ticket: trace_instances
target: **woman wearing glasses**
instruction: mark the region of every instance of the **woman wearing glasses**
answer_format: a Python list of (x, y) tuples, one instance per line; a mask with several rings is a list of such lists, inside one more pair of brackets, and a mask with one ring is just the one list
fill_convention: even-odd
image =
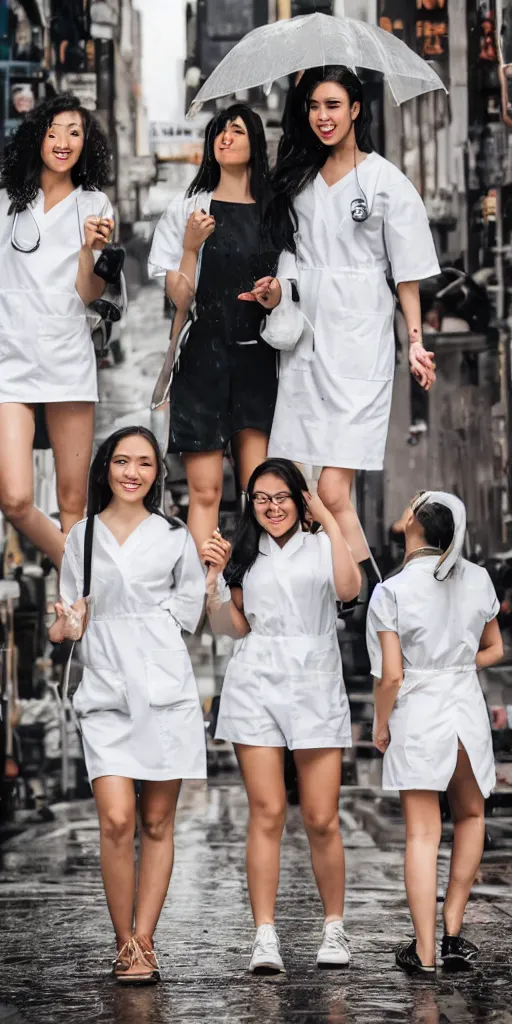
[[(95, 356), (85, 306), (102, 295), (106, 284), (94, 274), (95, 259), (113, 231), (112, 207), (102, 190), (108, 175), (107, 142), (97, 122), (74, 96), (59, 96), (44, 102), (27, 116), (7, 144), (0, 177), (0, 262), (2, 269), (0, 287), (0, 508), (6, 516), (35, 546), (45, 552), (56, 565), (60, 565), (66, 533), (83, 516), (93, 436), (94, 404), (98, 399)], [(61, 530), (33, 505), (32, 453), (36, 404), (45, 404), (46, 424), (55, 459)]]
[[(247, 875), (252, 908), (257, 930), (249, 970), (260, 972), (284, 970), (273, 921), (279, 874), (280, 844), (287, 809), (282, 760), (286, 746), (293, 752), (298, 774), (301, 810), (310, 845), (312, 863), (325, 914), (324, 931), (316, 963), (337, 966), (349, 963), (350, 954), (343, 926), (344, 878), (344, 852), (339, 828), (338, 801), (341, 778), (341, 748), (351, 746), (351, 726), (336, 630), (336, 600), (351, 601), (360, 589), (360, 572), (335, 520), (318, 497), (308, 494), (303, 474), (289, 460), (269, 459), (254, 471), (248, 484), (248, 498), (226, 575), (232, 592), (225, 593), (220, 575), (228, 563), (231, 546), (216, 533), (203, 547), (202, 559), (207, 565), (207, 606), (213, 630), (241, 640), (229, 664), (222, 691), (216, 737), (233, 741), (248, 795), (250, 814), (247, 847)], [(308, 513), (324, 530), (312, 534), (307, 527)]]

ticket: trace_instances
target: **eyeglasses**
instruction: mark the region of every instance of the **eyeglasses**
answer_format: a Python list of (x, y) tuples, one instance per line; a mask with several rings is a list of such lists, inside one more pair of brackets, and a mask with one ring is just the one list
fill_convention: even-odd
[(265, 492), (256, 492), (249, 496), (249, 497), (255, 505), (261, 506), (269, 504), (275, 504), (280, 505), (284, 504), (287, 499), (291, 499), (292, 495), (288, 492), (280, 492), (275, 495), (270, 495)]

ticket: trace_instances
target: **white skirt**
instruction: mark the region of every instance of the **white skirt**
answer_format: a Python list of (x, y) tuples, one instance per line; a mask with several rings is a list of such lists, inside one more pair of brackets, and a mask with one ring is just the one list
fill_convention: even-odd
[(442, 670), (406, 670), (389, 722), (390, 742), (383, 759), (383, 788), (394, 790), (433, 790), (445, 793), (455, 770), (460, 740), (467, 753), (477, 782), (484, 797), (488, 796), (495, 784), (496, 779), (491, 730), (485, 702), (474, 665)]

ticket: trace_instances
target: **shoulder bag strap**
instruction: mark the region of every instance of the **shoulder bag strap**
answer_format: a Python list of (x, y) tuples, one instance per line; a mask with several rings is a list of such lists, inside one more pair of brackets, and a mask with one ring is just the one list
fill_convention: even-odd
[(92, 552), (94, 525), (94, 515), (91, 514), (87, 516), (84, 541), (84, 559), (83, 592), (82, 596), (86, 598), (90, 596), (91, 580)]

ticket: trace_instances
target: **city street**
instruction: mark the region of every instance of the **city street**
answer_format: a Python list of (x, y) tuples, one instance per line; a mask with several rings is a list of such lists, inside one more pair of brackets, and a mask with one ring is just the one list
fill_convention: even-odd
[[(354, 957), (348, 970), (320, 971), (314, 967), (322, 920), (298, 808), (290, 808), (283, 845), (281, 886), (276, 919), (287, 975), (271, 978), (253, 977), (247, 973), (253, 930), (244, 875), (245, 797), (236, 773), (212, 785), (188, 784), (183, 791), (177, 823), (175, 873), (156, 937), (163, 984), (146, 990), (120, 988), (108, 974), (114, 948), (100, 877), (97, 826), (92, 802), (56, 807), (56, 821), (20, 835), (1, 848), (0, 927), (2, 933), (0, 1019), (38, 1024), (125, 1024), (198, 1024), (205, 1019), (213, 1024), (328, 1024), (469, 1024), (474, 1021), (510, 1024), (512, 883), (512, 839), (486, 855), (467, 912), (466, 935), (482, 947), (478, 965), (471, 975), (449, 979), (439, 974), (437, 983), (410, 980), (394, 967), (393, 948), (411, 932), (402, 881), (403, 834), (396, 800), (382, 807), (378, 791), (351, 788), (341, 792), (340, 815), (347, 856), (346, 924)], [(448, 847), (441, 847), (439, 894), (443, 893), (448, 867)]]
[[(55, 806), (55, 821), (30, 827), (0, 847), (0, 931), (2, 935), (0, 1021), (48, 1024), (184, 1022), (296, 1024), (373, 1024), (377, 1022), (428, 1024), (512, 1023), (510, 1001), (512, 938), (512, 821), (509, 810), (487, 822), (494, 849), (487, 851), (467, 913), (467, 936), (481, 946), (481, 958), (473, 974), (454, 980), (440, 975), (437, 984), (409, 980), (394, 967), (394, 947), (411, 933), (402, 878), (403, 830), (397, 798), (380, 793), (378, 761), (358, 761), (359, 786), (342, 790), (340, 816), (347, 854), (346, 923), (354, 958), (350, 969), (319, 972), (314, 963), (323, 923), (298, 807), (290, 807), (284, 842), (277, 922), (287, 974), (276, 978), (254, 978), (247, 973), (253, 930), (244, 872), (244, 840), (247, 817), (246, 800), (237, 769), (216, 776), (209, 783), (184, 786), (177, 823), (175, 873), (156, 937), (163, 984), (151, 989), (120, 988), (108, 974), (114, 947), (100, 876), (98, 827), (92, 800)], [(147, 422), (150, 395), (166, 349), (169, 323), (162, 318), (162, 290), (155, 283), (142, 289), (131, 304), (123, 339), (124, 364), (101, 369), (97, 439), (121, 423)], [(206, 637), (191, 639), (191, 652), (202, 699), (214, 692), (211, 652)], [(449, 848), (445, 841), (441, 851), (439, 881), (440, 899), (447, 879)]]

